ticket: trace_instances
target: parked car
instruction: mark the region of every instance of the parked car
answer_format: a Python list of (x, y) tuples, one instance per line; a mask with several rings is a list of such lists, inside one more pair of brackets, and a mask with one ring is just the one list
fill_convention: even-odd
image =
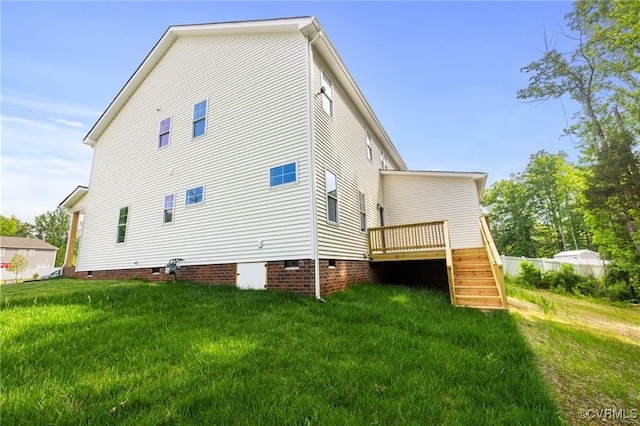
[(40, 279), (43, 280), (55, 278), (60, 278), (62, 275), (62, 268), (59, 268), (52, 271), (52, 272), (48, 274), (42, 275)]

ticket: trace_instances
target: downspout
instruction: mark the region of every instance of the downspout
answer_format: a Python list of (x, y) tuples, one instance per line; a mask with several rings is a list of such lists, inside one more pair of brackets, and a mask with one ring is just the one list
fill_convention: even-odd
[(326, 302), (321, 298), (320, 287), (320, 272), (319, 259), (318, 236), (318, 217), (317, 213), (315, 151), (314, 111), (313, 76), (313, 55), (312, 46), (323, 34), (321, 30), (308, 44), (308, 114), (309, 158), (308, 160), (310, 173), (311, 197), (311, 218), (312, 224), (311, 228), (312, 246), (312, 255), (314, 262), (315, 292), (316, 299), (322, 302)]

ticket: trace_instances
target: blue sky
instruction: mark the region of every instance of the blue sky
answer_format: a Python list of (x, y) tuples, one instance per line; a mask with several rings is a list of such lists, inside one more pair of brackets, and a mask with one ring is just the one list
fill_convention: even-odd
[[(567, 123), (559, 100), (536, 105), (518, 102), (515, 91), (526, 86), (528, 78), (519, 68), (540, 57), (545, 33), (559, 33), (572, 6), (570, 2), (312, 2), (242, 3), (196, 2), (3, 2), (1, 13), (1, 66), (2, 214), (31, 222), (36, 215), (54, 209), (77, 185), (88, 185), (93, 150), (80, 142), (169, 25), (312, 15), (316, 16), (410, 169), (476, 171), (489, 172), (489, 184), (525, 168), (530, 155), (542, 149), (554, 152), (561, 150), (576, 154), (570, 139), (559, 137)], [(568, 116), (575, 106), (565, 99)]]

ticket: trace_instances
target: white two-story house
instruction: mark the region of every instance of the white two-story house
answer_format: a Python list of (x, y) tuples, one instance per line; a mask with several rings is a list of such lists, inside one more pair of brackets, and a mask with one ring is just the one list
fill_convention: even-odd
[[(60, 204), (74, 212), (71, 235), (76, 234), (79, 218), (83, 215), (82, 236), (74, 269), (71, 254), (67, 258), (65, 274), (81, 277), (166, 279), (163, 269), (170, 259), (183, 258), (177, 278), (203, 283), (232, 284), (244, 288), (288, 290), (321, 297), (357, 282), (375, 282), (403, 263), (443, 259), (454, 304), (504, 308), (497, 263), (491, 265), (490, 236), (481, 225), (479, 201), (486, 179), (485, 173), (407, 171), (406, 165), (315, 17), (178, 26), (169, 27), (84, 139), (94, 151), (89, 187), (79, 187)], [(467, 283), (467, 289), (456, 291), (455, 275), (464, 276), (462, 267), (456, 272), (456, 255), (483, 263), (485, 280)], [(73, 253), (74, 238), (70, 238), (69, 253)]]

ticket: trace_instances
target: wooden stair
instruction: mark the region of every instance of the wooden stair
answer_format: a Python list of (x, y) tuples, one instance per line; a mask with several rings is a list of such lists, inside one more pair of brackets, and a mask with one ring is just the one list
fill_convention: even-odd
[(504, 305), (500, 290), (497, 277), (495, 277), (490, 260), (485, 247), (462, 249), (452, 249), (453, 273), (454, 279), (452, 295), (454, 306), (471, 307), (485, 310), (494, 309), (507, 309)]

